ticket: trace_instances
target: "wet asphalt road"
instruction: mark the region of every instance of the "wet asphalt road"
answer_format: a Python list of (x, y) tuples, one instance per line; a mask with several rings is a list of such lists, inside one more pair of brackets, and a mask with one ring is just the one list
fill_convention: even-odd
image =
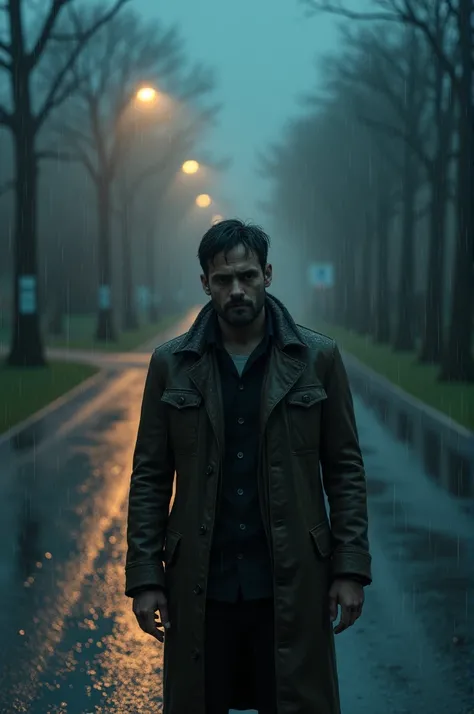
[[(112, 368), (94, 382), (90, 391), (46, 417), (40, 428), (0, 446), (0, 712), (40, 714), (153, 714), (161, 711), (161, 646), (137, 629), (129, 601), (124, 596), (125, 517), (132, 455), (148, 354), (116, 360)], [(474, 513), (471, 503), (460, 502), (435, 489), (405, 448), (388, 437), (373, 415), (357, 401), (358, 424), (368, 473), (374, 584), (366, 590), (365, 612), (355, 627), (337, 638), (343, 714), (465, 714), (474, 711)]]

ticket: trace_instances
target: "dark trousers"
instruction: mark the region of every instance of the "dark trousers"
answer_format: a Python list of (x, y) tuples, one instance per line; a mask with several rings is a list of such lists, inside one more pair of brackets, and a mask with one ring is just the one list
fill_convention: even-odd
[(228, 714), (239, 668), (239, 657), (246, 657), (253, 676), (257, 698), (257, 707), (259, 714), (277, 714), (274, 641), (274, 612), (273, 599), (263, 599), (246, 601), (240, 600), (236, 603), (230, 603), (208, 600), (206, 615), (205, 666), (206, 714)]

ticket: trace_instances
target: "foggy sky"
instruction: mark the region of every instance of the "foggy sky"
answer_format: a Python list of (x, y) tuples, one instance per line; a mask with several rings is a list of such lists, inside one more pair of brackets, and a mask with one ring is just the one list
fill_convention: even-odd
[(166, 24), (179, 23), (190, 59), (208, 62), (216, 71), (219, 84), (217, 98), (224, 103), (217, 129), (213, 131), (206, 144), (218, 157), (233, 156), (233, 164), (222, 185), (222, 196), (234, 206), (234, 213), (245, 219), (265, 222), (254, 202), (266, 196), (266, 182), (255, 174), (256, 154), (261, 148), (278, 139), (286, 120), (302, 110), (297, 103), (300, 96), (315, 86), (317, 72), (314, 60), (316, 56), (335, 48), (338, 36), (335, 19), (326, 16), (310, 19), (306, 19), (302, 6), (295, 0), (240, 0), (236, 3), (219, 0), (171, 0), (158, 2), (151, 0), (134, 0), (134, 7), (146, 16), (156, 15)]

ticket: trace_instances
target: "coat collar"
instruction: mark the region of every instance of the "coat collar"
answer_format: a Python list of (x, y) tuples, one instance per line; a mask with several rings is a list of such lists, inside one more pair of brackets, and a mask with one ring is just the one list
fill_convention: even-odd
[[(283, 351), (292, 345), (301, 349), (308, 346), (301, 332), (283, 303), (268, 293), (265, 305), (270, 316), (272, 329), (277, 344)], [(206, 352), (209, 344), (208, 338), (209, 334), (209, 329), (215, 316), (214, 310), (211, 301), (202, 308), (193, 324), (182, 340), (173, 351), (174, 353), (193, 352), (201, 356)]]

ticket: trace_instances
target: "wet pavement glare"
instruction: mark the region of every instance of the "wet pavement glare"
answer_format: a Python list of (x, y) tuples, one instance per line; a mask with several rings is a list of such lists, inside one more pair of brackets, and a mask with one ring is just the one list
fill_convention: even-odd
[[(43, 427), (42, 437), (0, 443), (2, 517), (0, 521), (0, 712), (40, 714), (154, 714), (162, 709), (162, 646), (138, 630), (129, 600), (123, 595), (126, 516), (131, 461), (147, 361), (112, 372), (88, 399), (83, 398), (61, 418), (53, 415)], [(356, 399), (358, 421), (369, 481), (370, 534), (374, 563), (374, 584), (367, 589), (363, 616), (351, 630), (337, 637), (343, 714), (467, 714), (474, 709), (474, 529), (471, 508), (442, 492), (429, 481), (404, 446), (393, 441), (371, 413)]]

